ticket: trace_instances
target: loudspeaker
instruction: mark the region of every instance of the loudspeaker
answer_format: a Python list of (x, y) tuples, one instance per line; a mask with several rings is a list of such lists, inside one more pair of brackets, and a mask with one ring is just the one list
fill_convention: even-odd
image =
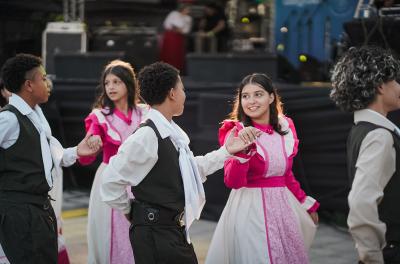
[(84, 24), (77, 22), (49, 22), (47, 26), (42, 35), (42, 56), (44, 65), (48, 74), (55, 74), (54, 55), (61, 52), (86, 52), (87, 40), (86, 31), (85, 33)]
[(99, 80), (105, 65), (113, 60), (118, 59), (125, 60), (125, 56), (124, 52), (89, 52), (85, 53), (67, 52), (62, 52), (54, 54), (54, 59), (55, 67), (54, 67), (56, 78), (66, 80), (66, 79), (93, 80)]
[(126, 60), (134, 66), (135, 71), (139, 71), (143, 66), (156, 62), (158, 59), (158, 52), (159, 48), (156, 28), (148, 27), (130, 27), (124, 28), (110, 27), (108, 28), (101, 28), (96, 31), (91, 39), (91, 50), (96, 51), (124, 51), (126, 58)]

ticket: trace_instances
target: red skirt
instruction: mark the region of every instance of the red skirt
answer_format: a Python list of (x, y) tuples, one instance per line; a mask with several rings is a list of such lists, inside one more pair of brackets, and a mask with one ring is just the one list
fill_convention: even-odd
[(160, 55), (160, 60), (170, 64), (177, 68), (178, 70), (183, 71), (185, 66), (185, 37), (183, 34), (172, 31), (164, 31)]

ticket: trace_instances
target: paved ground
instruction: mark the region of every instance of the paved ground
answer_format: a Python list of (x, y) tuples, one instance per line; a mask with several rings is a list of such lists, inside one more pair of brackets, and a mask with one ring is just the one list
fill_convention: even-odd
[[(311, 263), (316, 264), (345, 264), (356, 263), (356, 254), (353, 243), (348, 233), (325, 223), (321, 223), (318, 229), (310, 254)], [(85, 209), (81, 210), (67, 211), (65, 215), (64, 226), (64, 234), (66, 239), (70, 257), (72, 264), (83, 264), (87, 262), (87, 255), (86, 232), (87, 218), (85, 214)], [(194, 223), (191, 229), (191, 236), (200, 264), (203, 263), (216, 225), (217, 223), (203, 220)], [(80, 192), (69, 192), (64, 195), (64, 208), (74, 208), (75, 201), (80, 206), (87, 206), (87, 194)]]

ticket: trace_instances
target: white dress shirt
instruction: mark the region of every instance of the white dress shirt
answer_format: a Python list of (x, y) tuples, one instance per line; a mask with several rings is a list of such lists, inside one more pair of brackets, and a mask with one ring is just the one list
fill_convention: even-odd
[[(129, 197), (125, 186), (136, 186), (144, 179), (157, 162), (158, 158), (158, 140), (154, 130), (150, 127), (146, 126), (139, 129), (126, 140), (120, 147), (117, 154), (111, 158), (109, 163), (104, 172), (104, 181), (101, 188), (101, 192), (102, 200), (112, 207), (122, 211), (127, 215), (130, 211)], [(203, 156), (196, 156), (195, 158), (203, 183), (206, 179), (206, 176), (222, 168), (226, 159), (231, 156), (223, 145), (220, 149), (211, 152)], [(155, 109), (151, 109), (148, 114), (147, 118), (152, 120), (163, 139), (170, 136), (169, 131), (163, 127), (159, 114), (154, 114)]]
[[(58, 141), (51, 134), (50, 127), (40, 107), (37, 105), (32, 109), (21, 97), (14, 93), (9, 99), (9, 104), (15, 107), (22, 115), (26, 115), (31, 121), (39, 133), (40, 137), (42, 157), (45, 170), (45, 177), (50, 187), (54, 186), (52, 177), (56, 177), (62, 173), (61, 166), (69, 166), (75, 163), (77, 156), (77, 147), (64, 149)], [(0, 147), (6, 149), (12, 146), (18, 139), (20, 130), (19, 123), (15, 114), (9, 111), (0, 112)]]
[(185, 34), (189, 33), (191, 29), (192, 25), (192, 18), (177, 11), (173, 11), (169, 13), (164, 22), (164, 28), (167, 30), (174, 30), (172, 29), (177, 28), (179, 29)]
[[(378, 206), (382, 199), (384, 189), (394, 173), (396, 168), (396, 153), (392, 134), (387, 130), (383, 128), (378, 128), (366, 134), (368, 135), (363, 139), (356, 164), (356, 171), (351, 190), (349, 194), (348, 199), (350, 209), (347, 222), (352, 236), (355, 241), (360, 260), (367, 264), (373, 264), (384, 263), (383, 259), (382, 250), (386, 243), (385, 239), (386, 225), (379, 219)], [(400, 130), (392, 122), (382, 115), (369, 109), (365, 109), (354, 112), (354, 122), (357, 123), (363, 121), (369, 122), (386, 128), (400, 135)]]

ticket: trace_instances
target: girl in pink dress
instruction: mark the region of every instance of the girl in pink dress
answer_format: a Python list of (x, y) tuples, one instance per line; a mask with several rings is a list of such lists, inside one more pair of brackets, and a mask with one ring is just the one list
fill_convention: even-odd
[(230, 120), (225, 120), (219, 132), (219, 138), (221, 145), (232, 128), (236, 127), (240, 138), (247, 143), (256, 138), (256, 142), (249, 147), (247, 151), (237, 154), (226, 161), (224, 168), (224, 179), (226, 186), (232, 189), (227, 203), (222, 214), (213, 237), (206, 260), (207, 264), (259, 263), (274, 264), (302, 264), (309, 263), (308, 256), (308, 250), (315, 234), (318, 217), (316, 211), (319, 205), (314, 199), (306, 195), (292, 173), (292, 167), (293, 159), (297, 152), (299, 143), (292, 120), (282, 114), (281, 103), (269, 77), (264, 74), (255, 73), (245, 77), (239, 87), (235, 105)]
[[(132, 66), (128, 63), (119, 60), (115, 60), (108, 64), (105, 68), (102, 75), (100, 86), (102, 91), (97, 100), (92, 111), (85, 120), (86, 132), (93, 134), (89, 139), (89, 144), (98, 144), (101, 140), (103, 153), (103, 161), (96, 173), (91, 191), (89, 205), (87, 234), (88, 244), (88, 264), (112, 264), (116, 263), (121, 264), (132, 264), (134, 261), (132, 250), (129, 239), (129, 228), (130, 224), (121, 211), (113, 209), (103, 202), (100, 197), (100, 187), (103, 181), (103, 171), (107, 165), (111, 157), (117, 153), (119, 147), (135, 130), (139, 125), (147, 110), (146, 106), (141, 104), (137, 104), (138, 98), (138, 91), (136, 78)], [(80, 163), (85, 165), (93, 162), (97, 157), (79, 158)]]

